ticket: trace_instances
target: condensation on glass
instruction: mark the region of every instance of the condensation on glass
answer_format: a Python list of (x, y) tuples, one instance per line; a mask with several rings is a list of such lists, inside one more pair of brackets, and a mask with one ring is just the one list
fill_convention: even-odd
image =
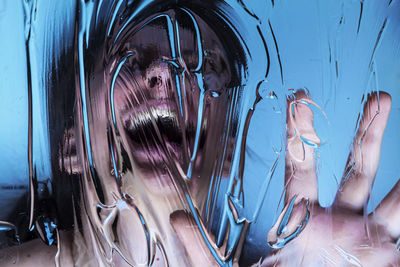
[(397, 181), (400, 168), (396, 158), (400, 143), (397, 137), (400, 119), (400, 29), (400, 1), (390, 1), (246, 1), (242, 0), (178, 1), (135, 0), (95, 1), (6, 0), (0, 3), (0, 81), (1, 152), (0, 171), (0, 266), (251, 266), (378, 266), (382, 264), (400, 264), (397, 239), (400, 235), (395, 222), (400, 216)]

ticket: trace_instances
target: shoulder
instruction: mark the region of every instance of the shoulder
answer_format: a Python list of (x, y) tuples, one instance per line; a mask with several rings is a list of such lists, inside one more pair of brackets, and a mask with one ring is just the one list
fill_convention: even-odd
[(58, 253), (57, 245), (48, 246), (39, 239), (36, 239), (22, 244), (18, 246), (15, 246), (0, 250), (0, 265), (4, 267), (12, 266), (25, 267), (37, 266), (46, 267), (50, 267), (57, 266), (56, 262), (59, 262), (58, 266), (68, 267), (73, 265), (71, 254), (71, 238), (69, 232), (60, 233), (60, 253)]

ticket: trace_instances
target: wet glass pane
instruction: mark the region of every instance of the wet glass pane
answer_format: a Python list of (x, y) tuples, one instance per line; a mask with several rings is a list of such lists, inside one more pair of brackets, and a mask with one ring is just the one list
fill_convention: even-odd
[(201, 1), (85, 0), (1, 0), (0, 5), (0, 148), (0, 266), (391, 266), (399, 266), (400, 208), (397, 155), (400, 148), (400, 2), (396, 0), (285, 1), (215, 0)]

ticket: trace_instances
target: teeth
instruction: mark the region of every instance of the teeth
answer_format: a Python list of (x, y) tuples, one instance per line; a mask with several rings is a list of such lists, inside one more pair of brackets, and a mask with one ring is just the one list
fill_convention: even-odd
[(174, 111), (167, 107), (150, 107), (150, 109), (148, 110), (136, 111), (131, 113), (125, 125), (130, 131), (134, 131), (135, 130), (139, 127), (141, 126), (150, 124), (153, 117), (155, 119), (160, 118), (168, 118), (172, 119), (176, 127), (177, 125), (178, 127), (178, 121), (176, 113)]

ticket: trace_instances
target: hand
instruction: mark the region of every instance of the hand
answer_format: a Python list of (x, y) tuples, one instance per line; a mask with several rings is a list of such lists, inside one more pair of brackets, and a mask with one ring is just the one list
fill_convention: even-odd
[(301, 90), (288, 98), (287, 115), (287, 145), (285, 165), (285, 206), (276, 223), (268, 233), (268, 241), (272, 248), (267, 258), (263, 262), (261, 266), (400, 266), (400, 253), (396, 247), (396, 241), (400, 236), (400, 183), (399, 181), (372, 214), (364, 214), (379, 162), (381, 143), (391, 107), (391, 96), (384, 92), (374, 92), (368, 95), (364, 110), (347, 163), (340, 187), (333, 205), (328, 208), (321, 207), (318, 202), (317, 181), (314, 148), (320, 145), (320, 141), (313, 127), (313, 113), (309, 106), (313, 104), (309, 96)]

